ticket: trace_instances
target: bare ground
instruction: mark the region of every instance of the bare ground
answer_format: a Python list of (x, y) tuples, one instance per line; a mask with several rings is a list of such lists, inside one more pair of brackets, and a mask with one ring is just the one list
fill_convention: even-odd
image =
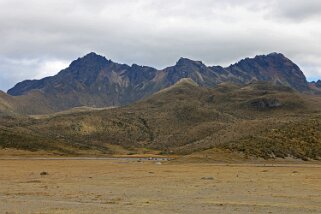
[[(321, 164), (247, 164), (230, 164), (167, 162), (143, 161), (123, 159), (109, 160), (25, 160), (0, 160), (0, 213), (149, 213), (271, 213), (321, 213)], [(40, 175), (41, 172), (47, 172), (47, 175)]]

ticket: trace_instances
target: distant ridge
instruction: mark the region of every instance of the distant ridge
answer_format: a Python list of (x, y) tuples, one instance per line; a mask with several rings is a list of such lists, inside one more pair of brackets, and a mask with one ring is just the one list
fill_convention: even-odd
[(225, 68), (218, 66), (207, 66), (200, 61), (196, 61), (185, 58), (180, 58), (175, 65), (161, 70), (146, 66), (119, 64), (105, 58), (93, 52), (91, 52), (83, 57), (79, 58), (71, 63), (68, 68), (64, 69), (54, 76), (44, 78), (40, 80), (27, 80), (19, 83), (8, 91), (9, 95), (14, 96), (23, 112), (27, 114), (37, 114), (61, 111), (80, 106), (97, 107), (120, 106), (126, 105), (132, 103), (170, 86), (185, 78), (189, 78), (200, 86), (213, 87), (221, 83), (227, 82), (239, 84), (247, 84), (254, 81), (266, 81), (274, 84), (287, 86), (301, 92), (309, 90), (308, 83), (303, 73), (298, 66), (282, 54), (275, 53), (248, 58), (242, 60), (237, 63)]

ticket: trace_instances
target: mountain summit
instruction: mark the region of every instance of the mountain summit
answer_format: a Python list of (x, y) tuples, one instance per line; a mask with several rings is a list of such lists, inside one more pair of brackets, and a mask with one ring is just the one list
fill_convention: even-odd
[(245, 82), (253, 80), (268, 81), (272, 82), (276, 84), (280, 84), (288, 86), (299, 91), (304, 91), (308, 90), (308, 83), (303, 73), (297, 65), (287, 58), (282, 54), (278, 53), (270, 53), (272, 54), (256, 56), (256, 57), (252, 59), (248, 58), (242, 60), (226, 69), (232, 73), (242, 77), (242, 82)]
[[(101, 107), (126, 105), (134, 102), (172, 85), (184, 78), (189, 78), (199, 85), (207, 87), (213, 87), (221, 83), (226, 82), (241, 84), (246, 84), (255, 81), (267, 81), (279, 85), (284, 85), (292, 88), (298, 91), (304, 91), (308, 90), (308, 84), (304, 75), (300, 68), (290, 60), (281, 54), (275, 53), (248, 58), (242, 60), (237, 63), (225, 68), (218, 66), (207, 66), (200, 61), (196, 61), (186, 58), (180, 58), (175, 65), (161, 70), (146, 66), (142, 66), (134, 64), (132, 66), (116, 63), (104, 57), (92, 52), (72, 62), (69, 67), (60, 71), (57, 75), (39, 80), (26, 80), (18, 84), (8, 91), (8, 94), (14, 96), (23, 96), (24, 100), (29, 100), (29, 103), (41, 103), (50, 107), (49, 112), (59, 111), (75, 107), (82, 106)], [(37, 107), (32, 107), (32, 114), (37, 113)], [(43, 108), (42, 113), (47, 112)], [(24, 109), (28, 109), (27, 105)]]

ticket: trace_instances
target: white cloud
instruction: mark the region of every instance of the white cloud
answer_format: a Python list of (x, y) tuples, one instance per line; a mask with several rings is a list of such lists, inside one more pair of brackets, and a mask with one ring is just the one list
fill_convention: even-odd
[[(31, 79), (54, 74), (62, 65), (91, 51), (95, 51), (113, 60), (129, 64), (135, 63), (153, 66), (160, 68), (173, 64), (181, 56), (188, 57), (201, 60), (210, 65), (220, 64), (227, 65), (244, 57), (273, 52), (281, 52), (300, 65), (305, 73), (309, 78), (320, 78), (321, 63), (319, 59), (321, 55), (321, 4), (319, 0), (228, 0), (224, 1), (218, 0), (135, 0), (71, 0), (67, 1), (61, 0), (0, 0), (0, 38), (2, 42), (0, 50), (0, 89), (8, 89), (13, 82), (20, 81), (26, 78)], [(29, 65), (24, 64), (26, 58), (34, 62)], [(14, 60), (18, 63), (8, 62), (3, 58)]]
[(35, 78), (38, 79), (48, 76), (51, 76), (57, 74), (58, 71), (60, 71), (65, 68), (68, 67), (69, 63), (65, 61), (56, 60), (53, 60), (49, 61), (45, 61), (39, 64), (35, 72), (36, 72), (36, 74)]
[(13, 59), (0, 57), (0, 72), (1, 74), (0, 79), (0, 83), (1, 89), (7, 89), (11, 87), (16, 83), (22, 80), (29, 79), (39, 79), (47, 76), (54, 75), (59, 71), (67, 67), (69, 62), (55, 59)]

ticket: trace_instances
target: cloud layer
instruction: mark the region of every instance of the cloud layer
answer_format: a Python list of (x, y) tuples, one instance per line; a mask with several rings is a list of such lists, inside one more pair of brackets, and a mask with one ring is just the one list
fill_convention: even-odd
[(282, 52), (300, 66), (309, 79), (316, 79), (321, 78), (321, 6), (320, 0), (264, 0), (260, 1), (250, 0), (204, 0), (200, 1), (194, 0), (117, 0), (31, 0), (27, 1), (19, 0), (0, 0), (0, 38), (2, 42), (0, 50), (0, 90), (7, 90), (20, 80), (39, 78), (57, 73), (61, 69), (67, 66), (70, 61), (91, 51), (95, 51), (115, 61), (131, 64), (136, 63), (162, 68), (172, 64), (181, 56), (204, 61), (207, 65), (227, 65), (244, 57), (273, 52)]

